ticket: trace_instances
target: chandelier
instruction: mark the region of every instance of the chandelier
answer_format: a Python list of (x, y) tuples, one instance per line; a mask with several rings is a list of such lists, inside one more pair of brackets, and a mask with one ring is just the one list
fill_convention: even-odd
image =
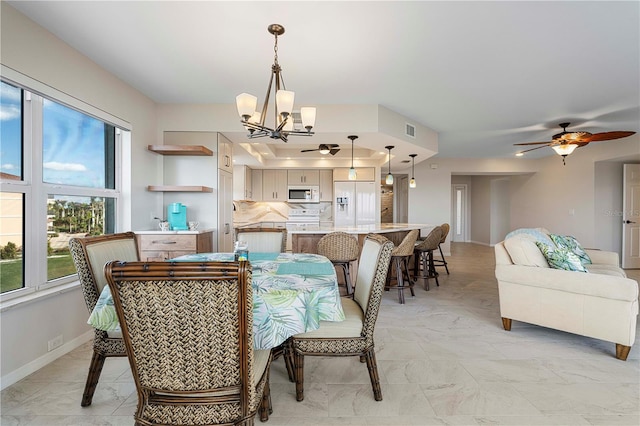
[[(301, 107), (299, 113), (293, 112), (294, 99), (295, 93), (286, 89), (278, 59), (278, 37), (286, 31), (281, 24), (273, 24), (268, 27), (269, 32), (275, 36), (274, 53), (274, 61), (272, 68), (271, 76), (261, 112), (256, 111), (257, 97), (247, 93), (242, 93), (236, 97), (236, 104), (238, 112), (241, 118), (241, 122), (249, 132), (248, 138), (269, 137), (273, 139), (280, 139), (286, 143), (289, 135), (302, 136), (310, 136), (315, 133), (311, 131), (315, 123), (316, 107)], [(272, 87), (275, 92), (274, 124), (273, 128), (265, 125), (265, 121)], [(297, 124), (302, 124), (302, 128), (296, 128)]]

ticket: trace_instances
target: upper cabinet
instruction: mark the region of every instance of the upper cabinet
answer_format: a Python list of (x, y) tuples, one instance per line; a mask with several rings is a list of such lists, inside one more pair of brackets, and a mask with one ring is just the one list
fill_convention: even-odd
[(218, 134), (218, 166), (219, 170), (226, 171), (233, 174), (233, 145), (231, 141), (221, 134)]
[(288, 172), (288, 185), (319, 185), (320, 181), (319, 169), (312, 170), (298, 169), (290, 169)]
[(320, 201), (326, 201), (330, 202), (333, 201), (333, 171), (330, 169), (321, 169), (319, 172), (320, 182), (319, 186), (320, 194)]
[[(361, 168), (356, 168), (357, 176), (356, 181), (376, 181), (375, 168), (371, 167), (363, 167)], [(349, 168), (337, 168), (333, 169), (333, 181), (347, 181), (350, 179), (348, 178)]]
[(252, 201), (263, 201), (263, 170), (259, 169), (255, 169), (251, 170), (252, 174), (251, 181)]
[(266, 202), (275, 201), (288, 201), (288, 191), (287, 170), (278, 169), (274, 170), (264, 169), (262, 174), (263, 188), (262, 200)]
[(252, 181), (252, 169), (245, 165), (233, 167), (233, 200), (256, 200), (253, 198)]

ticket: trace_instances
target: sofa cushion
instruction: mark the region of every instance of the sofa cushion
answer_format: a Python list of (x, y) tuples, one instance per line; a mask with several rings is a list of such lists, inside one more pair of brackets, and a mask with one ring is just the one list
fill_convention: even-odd
[(576, 255), (570, 250), (564, 247), (551, 246), (537, 241), (536, 244), (551, 267), (557, 269), (561, 269), (570, 271), (587, 272), (577, 255)]
[(619, 277), (626, 278), (627, 276), (624, 270), (618, 267), (613, 265), (601, 264), (586, 264), (588, 265), (583, 265), (588, 272), (590, 273), (606, 275), (614, 276)]
[(532, 237), (534, 241), (539, 241), (554, 247), (554, 242), (550, 239), (548, 230), (544, 228), (519, 228), (509, 233), (505, 236), (505, 240), (512, 238), (512, 237), (526, 235)]
[(554, 243), (559, 247), (563, 247), (570, 250), (576, 255), (577, 255), (583, 265), (591, 264), (592, 263), (591, 259), (584, 249), (580, 244), (575, 237), (571, 236), (566, 236), (554, 234), (550, 234), (549, 236)]
[(548, 268), (549, 264), (540, 250), (536, 245), (536, 238), (532, 235), (523, 233), (504, 240), (504, 245), (513, 263), (514, 264), (522, 266), (531, 266)]

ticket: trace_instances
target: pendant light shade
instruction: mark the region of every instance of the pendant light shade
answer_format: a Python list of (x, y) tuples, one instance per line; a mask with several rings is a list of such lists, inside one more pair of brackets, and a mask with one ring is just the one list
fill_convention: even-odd
[(393, 147), (395, 146), (386, 146), (385, 149), (389, 150), (388, 161), (388, 173), (386, 177), (385, 183), (388, 185), (393, 185), (394, 181), (394, 178), (391, 172), (391, 166), (390, 162), (391, 158), (391, 149), (395, 148)]
[(349, 170), (348, 179), (351, 180), (356, 180), (357, 178), (357, 172), (355, 168), (354, 167), (353, 157), (354, 153), (354, 140), (358, 138), (359, 137), (355, 135), (351, 135), (347, 138), (351, 140), (351, 167)]
[(416, 154), (410, 154), (410, 156), (412, 159), (412, 176), (409, 182), (409, 187), (412, 188), (416, 188), (416, 182), (414, 177), (414, 173), (415, 157), (418, 155)]

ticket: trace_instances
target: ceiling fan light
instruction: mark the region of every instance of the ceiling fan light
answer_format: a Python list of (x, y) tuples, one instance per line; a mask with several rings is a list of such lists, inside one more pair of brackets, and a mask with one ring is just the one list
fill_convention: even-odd
[(325, 155), (330, 153), (330, 150), (328, 146), (324, 145), (322, 145), (319, 150), (320, 154)]
[(286, 116), (290, 115), (293, 109), (294, 100), (295, 94), (293, 91), (281, 90), (276, 91), (276, 106), (278, 111), (282, 116)]
[(351, 180), (356, 180), (357, 178), (357, 173), (356, 169), (352, 166), (349, 170), (348, 179)]
[(236, 104), (239, 115), (246, 121), (256, 113), (257, 97), (254, 96), (247, 93), (242, 93), (236, 97)]
[(558, 155), (565, 156), (570, 154), (579, 146), (576, 144), (562, 144), (558, 145), (555, 145), (551, 146)]
[(309, 131), (313, 128), (315, 124), (316, 114), (316, 107), (302, 107), (300, 110), (302, 123), (303, 127), (308, 131)]

